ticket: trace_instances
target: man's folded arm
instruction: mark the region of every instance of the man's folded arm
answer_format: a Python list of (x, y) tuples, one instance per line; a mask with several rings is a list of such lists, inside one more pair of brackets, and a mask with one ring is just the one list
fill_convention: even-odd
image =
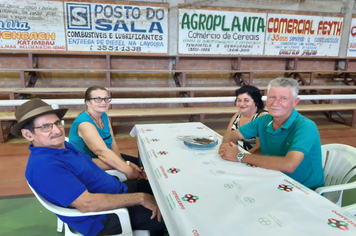
[(70, 204), (70, 206), (74, 207), (83, 213), (88, 212), (94, 212), (101, 211), (110, 210), (137, 205), (141, 205), (146, 208), (152, 211), (151, 219), (157, 216), (157, 219), (160, 223), (161, 219), (161, 214), (159, 210), (158, 206), (155, 200), (154, 196), (144, 193), (135, 193), (115, 194), (90, 193), (86, 189), (79, 197)]
[(245, 155), (242, 161), (243, 162), (255, 165), (259, 167), (265, 168), (267, 169), (278, 170), (287, 173), (293, 173), (302, 161), (304, 157), (304, 153), (297, 151), (290, 151), (285, 155), (287, 156), (268, 156), (249, 154), (245, 154)]
[(239, 140), (244, 139), (244, 138), (238, 129), (234, 130), (225, 132), (225, 134), (224, 134), (222, 142), (225, 143), (231, 142), (235, 143)]
[(115, 194), (91, 193), (87, 191), (89, 190), (85, 190), (79, 197), (70, 204), (70, 206), (74, 207), (83, 213), (88, 212), (93, 212), (109, 210), (125, 207), (133, 206), (142, 204), (144, 200), (144, 193), (137, 193)]

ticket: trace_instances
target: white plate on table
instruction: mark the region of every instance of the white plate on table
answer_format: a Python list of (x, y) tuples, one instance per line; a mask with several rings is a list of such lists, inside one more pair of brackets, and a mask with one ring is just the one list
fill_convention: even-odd
[(209, 149), (215, 147), (218, 143), (218, 139), (214, 136), (185, 136), (183, 140), (183, 143), (190, 148), (197, 149)]

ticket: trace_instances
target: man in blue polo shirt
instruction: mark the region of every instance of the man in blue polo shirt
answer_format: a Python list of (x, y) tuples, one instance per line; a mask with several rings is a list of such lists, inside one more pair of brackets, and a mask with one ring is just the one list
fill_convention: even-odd
[[(139, 230), (150, 230), (151, 235), (164, 235), (165, 226), (161, 218), (160, 212), (147, 180), (128, 180), (122, 183), (115, 177), (108, 174), (99, 167), (101, 163), (95, 164), (90, 157), (78, 151), (70, 144), (64, 141), (65, 131), (60, 119), (65, 115), (67, 109), (54, 109), (46, 103), (39, 99), (32, 99), (19, 107), (15, 113), (18, 123), (12, 128), (11, 133), (17, 136), (21, 135), (31, 142), (29, 148), (31, 152), (25, 173), (27, 180), (33, 189), (53, 204), (64, 207), (73, 207), (82, 212), (91, 212), (108, 210), (127, 207), (130, 215), (132, 228)], [(74, 217), (57, 216), (77, 231), (86, 236), (118, 234), (122, 232), (120, 221), (116, 214)]]
[[(244, 125), (237, 130), (229, 131), (224, 134), (223, 141), (219, 149), (219, 155), (224, 159), (237, 162), (242, 162), (251, 164), (268, 169), (278, 170), (283, 172), (292, 178), (313, 190), (324, 185), (324, 177), (321, 158), (321, 149), (320, 138), (316, 124), (312, 121), (298, 113), (295, 108), (300, 99), (297, 97), (299, 90), (298, 82), (291, 78), (286, 78), (280, 77), (273, 80), (269, 83), (266, 103), (269, 113)], [(241, 153), (235, 144), (237, 140), (243, 139), (253, 137), (259, 137), (260, 141), (262, 155), (250, 154)]]

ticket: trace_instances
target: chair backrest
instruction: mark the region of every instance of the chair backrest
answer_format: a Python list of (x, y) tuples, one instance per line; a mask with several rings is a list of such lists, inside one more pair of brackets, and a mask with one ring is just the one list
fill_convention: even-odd
[[(112, 213), (111, 211), (91, 212), (81, 213), (80, 211), (74, 208), (70, 208), (62, 207), (56, 205), (52, 203), (47, 200), (33, 189), (29, 183), (27, 182), (29, 187), (36, 197), (41, 204), (48, 210), (58, 215), (68, 216), (73, 217), (77, 216), (92, 215), (103, 214)], [(109, 173), (107, 174), (113, 175), (117, 177), (122, 181), (127, 180), (126, 175), (116, 170), (109, 170), (105, 172)]]
[(39, 194), (33, 189), (29, 183), (28, 184), (28, 185), (31, 190), (40, 203), (48, 210), (56, 214), (68, 216), (78, 216), (82, 215), (82, 213), (76, 209), (73, 209), (56, 206), (57, 205), (53, 204), (47, 200)]
[(341, 144), (327, 144), (322, 146), (322, 163), (324, 170), (324, 176), (325, 186), (329, 186), (343, 184), (348, 182), (356, 173), (356, 148), (347, 145)]
[[(96, 212), (90, 212), (82, 213), (76, 209), (61, 207), (57, 206), (53, 204), (48, 201), (34, 190), (28, 182), (29, 187), (36, 197), (41, 204), (48, 210), (58, 215), (69, 216), (69, 217), (84, 216), (99, 215), (110, 214), (114, 213), (117, 214), (120, 220), (122, 229), (122, 233), (119, 235), (126, 236), (133, 236), (132, 232), (130, 220), (128, 211), (126, 208), (122, 208), (111, 210)], [(81, 235), (80, 233), (74, 232), (69, 228), (67, 224), (63, 224), (65, 225), (65, 235)], [(63, 223), (58, 217), (58, 224), (61, 224), (57, 227), (57, 231), (61, 232)], [(149, 233), (149, 231), (143, 231), (141, 232), (136, 232), (140, 234), (138, 235), (143, 235), (147, 236)]]

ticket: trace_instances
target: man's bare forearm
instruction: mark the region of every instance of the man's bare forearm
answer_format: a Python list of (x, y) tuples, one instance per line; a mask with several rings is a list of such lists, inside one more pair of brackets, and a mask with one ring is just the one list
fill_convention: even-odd
[(113, 194), (90, 193), (86, 190), (83, 194), (79, 196), (76, 200), (72, 202), (71, 206), (75, 207), (77, 209), (81, 212), (93, 212), (109, 210), (125, 207), (128, 207), (136, 205), (142, 205), (147, 197), (148, 194), (142, 193)]
[(228, 131), (224, 134), (222, 142), (225, 143), (231, 142), (235, 143), (239, 140), (243, 139), (244, 138), (241, 134), (239, 130), (231, 130), (233, 131)]

